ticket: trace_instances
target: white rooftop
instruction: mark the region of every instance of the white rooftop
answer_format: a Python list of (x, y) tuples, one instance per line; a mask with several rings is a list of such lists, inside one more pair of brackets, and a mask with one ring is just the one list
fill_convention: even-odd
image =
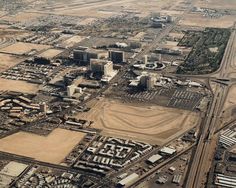
[(8, 163), (0, 172), (0, 174), (9, 175), (7, 176), (16, 177), (18, 176), (29, 166), (25, 164), (12, 161)]
[(148, 159), (148, 162), (153, 163), (154, 163), (161, 159), (163, 157), (161, 155), (157, 154), (153, 155)]
[(177, 151), (176, 150), (168, 147), (163, 147), (160, 151), (160, 152), (172, 155), (173, 154)]
[(132, 174), (131, 174), (125, 178), (118, 182), (118, 184), (123, 185), (121, 186), (126, 186), (133, 182), (134, 181), (139, 177), (139, 175), (135, 173), (134, 173)]

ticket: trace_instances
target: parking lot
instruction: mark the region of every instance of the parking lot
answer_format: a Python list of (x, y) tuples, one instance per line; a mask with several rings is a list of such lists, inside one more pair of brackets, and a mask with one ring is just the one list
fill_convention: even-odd
[(199, 103), (203, 96), (202, 94), (194, 92), (188, 91), (175, 90), (174, 94), (172, 96), (167, 105), (170, 107), (180, 108), (185, 109), (194, 110), (194, 109)]
[(52, 77), (53, 72), (55, 72), (57, 67), (50, 65), (42, 65), (33, 63), (23, 62), (16, 66), (6, 71), (1, 73), (0, 76), (1, 78), (13, 80), (20, 80), (29, 82), (34, 83), (41, 84), (45, 82), (51, 75)]
[(184, 109), (189, 110), (194, 110), (195, 108), (199, 103), (203, 97), (203, 94), (196, 92), (189, 91), (185, 89), (176, 89), (158, 88), (157, 90), (151, 91), (142, 91), (131, 93), (126, 93), (125, 99), (126, 97), (129, 101), (150, 102), (156, 104), (163, 105), (169, 107)]
[(58, 35), (60, 34), (53, 34), (37, 33), (32, 33), (32, 34), (26, 37), (22, 38), (22, 40), (20, 41), (27, 43), (39, 44), (48, 45), (55, 45), (64, 40), (68, 38), (69, 37), (63, 36)]

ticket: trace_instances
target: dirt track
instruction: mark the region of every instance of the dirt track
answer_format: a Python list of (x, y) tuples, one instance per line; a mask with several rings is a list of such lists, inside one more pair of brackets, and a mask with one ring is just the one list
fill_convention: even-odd
[(91, 120), (95, 122), (93, 127), (103, 130), (102, 133), (106, 135), (110, 135), (134, 139), (156, 144), (161, 144), (174, 137), (181, 134), (197, 124), (199, 120), (198, 114), (192, 112), (156, 106), (154, 107), (141, 107), (133, 106), (106, 100), (107, 101), (93, 101), (92, 108), (91, 112), (85, 113), (80, 113), (76, 116), (79, 118)]

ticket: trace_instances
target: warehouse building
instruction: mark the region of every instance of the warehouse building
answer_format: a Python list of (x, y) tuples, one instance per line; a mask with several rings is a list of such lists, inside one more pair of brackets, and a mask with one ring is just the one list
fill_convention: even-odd
[(129, 186), (136, 181), (139, 177), (139, 175), (135, 173), (134, 173), (130, 175), (118, 182), (117, 187), (120, 188), (125, 188)]
[(171, 156), (169, 155), (174, 155), (176, 152), (176, 150), (169, 147), (162, 147), (164, 148), (160, 149), (160, 153), (164, 155)]
[(162, 159), (162, 156), (158, 154), (154, 154), (156, 155), (152, 155), (148, 160), (147, 158), (147, 163), (152, 164), (156, 163), (157, 162)]
[(178, 185), (180, 185), (182, 177), (182, 175), (178, 174), (179, 175), (174, 175), (173, 178), (172, 182)]
[(235, 188), (236, 186), (236, 177), (234, 176), (229, 176), (221, 174), (217, 174), (215, 180), (215, 184), (218, 186), (224, 187)]

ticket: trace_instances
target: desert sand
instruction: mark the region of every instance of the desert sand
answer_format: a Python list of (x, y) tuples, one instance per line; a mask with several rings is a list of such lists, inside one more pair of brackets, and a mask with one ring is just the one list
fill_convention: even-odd
[(54, 49), (49, 49), (43, 52), (38, 55), (39, 56), (46, 58), (51, 59), (63, 52), (62, 50)]
[(25, 93), (30, 93), (35, 94), (39, 89), (39, 85), (36, 84), (32, 84), (25, 81), (15, 80), (11, 80), (0, 78), (0, 90), (5, 91), (13, 91)]
[(50, 46), (46, 45), (35, 44), (29, 43), (18, 42), (16, 43), (1, 49), (0, 52), (7, 53), (15, 54), (17, 55), (21, 55), (25, 53), (29, 53), (30, 51), (35, 50), (38, 52), (50, 48)]
[(232, 27), (234, 23), (234, 17), (233, 15), (229, 15), (223, 16), (219, 18), (211, 18), (203, 17), (202, 15), (198, 14), (188, 14), (185, 18), (181, 20), (179, 24), (182, 26), (186, 26), (203, 27), (210, 27), (225, 28)]
[(2, 72), (16, 65), (24, 60), (24, 58), (20, 57), (18, 57), (6, 54), (0, 54), (0, 72)]
[(229, 91), (225, 102), (224, 107), (225, 110), (229, 108), (236, 107), (236, 94), (235, 96), (236, 90), (236, 85), (233, 85), (230, 89)]
[(47, 136), (41, 136), (25, 132), (19, 132), (4, 138), (0, 140), (0, 151), (8, 152), (11, 153), (24, 156), (33, 158), (40, 161), (54, 163), (52, 164), (57, 164), (61, 163), (68, 154), (75, 146), (85, 135), (85, 133), (78, 132), (57, 128)]
[(98, 101), (93, 101), (92, 108), (89, 112), (85, 113), (79, 113), (76, 118), (87, 119), (94, 121), (94, 128), (102, 129), (102, 134), (107, 135), (116, 136), (138, 140), (147, 142), (155, 144), (161, 144), (181, 134), (187, 130), (197, 125), (200, 119), (197, 113), (182, 110), (166, 108), (167, 107), (153, 106), (145, 107), (133, 106), (129, 104), (124, 104), (117, 102), (107, 100), (103, 101)]

